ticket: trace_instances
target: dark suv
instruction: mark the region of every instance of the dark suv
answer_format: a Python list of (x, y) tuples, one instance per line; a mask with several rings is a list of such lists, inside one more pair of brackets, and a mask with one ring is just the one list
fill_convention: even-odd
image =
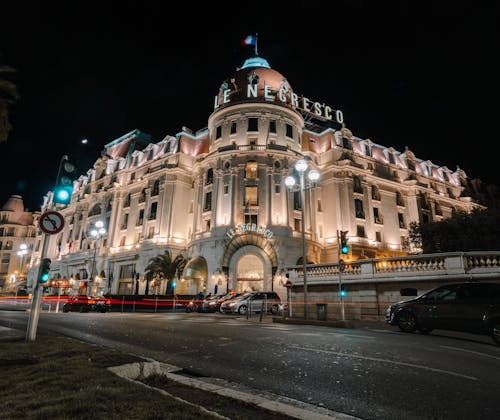
[(436, 288), (416, 298), (391, 305), (386, 312), (386, 322), (392, 325), (398, 325), (403, 332), (413, 332), (417, 330), (423, 333), (428, 333), (435, 329), (441, 329), (491, 335), (496, 344), (500, 345), (500, 283), (475, 282), (469, 282), (444, 285)]

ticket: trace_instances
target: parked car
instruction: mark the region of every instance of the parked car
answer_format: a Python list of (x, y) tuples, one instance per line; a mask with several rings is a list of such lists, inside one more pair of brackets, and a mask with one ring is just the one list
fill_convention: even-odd
[(110, 300), (105, 298), (100, 297), (86, 296), (71, 296), (68, 300), (63, 306), (63, 312), (88, 312), (92, 311), (99, 312), (103, 313), (109, 311), (111, 307)]
[(249, 311), (254, 312), (269, 312), (276, 315), (278, 313), (281, 302), (280, 296), (275, 292), (260, 292), (256, 291), (247, 293), (240, 296), (226, 301), (221, 304), (220, 311), (224, 313), (234, 313), (245, 314)]
[(386, 322), (392, 325), (398, 325), (403, 332), (413, 332), (417, 330), (423, 333), (429, 333), (434, 329), (441, 329), (491, 335), (496, 344), (500, 345), (500, 283), (468, 282), (444, 285), (433, 289), (416, 298), (396, 303), (390, 306), (386, 312)]

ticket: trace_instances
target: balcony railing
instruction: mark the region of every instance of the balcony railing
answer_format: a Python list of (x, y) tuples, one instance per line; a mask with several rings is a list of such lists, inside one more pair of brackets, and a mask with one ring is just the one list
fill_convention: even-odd
[[(436, 280), (459, 281), (489, 278), (500, 278), (500, 251), (479, 252), (427, 254), (400, 257), (360, 260), (345, 263), (345, 267), (342, 273), (343, 279), (347, 282), (361, 283), (366, 282), (390, 282), (424, 280)], [(339, 267), (338, 263), (326, 263), (322, 264), (307, 265), (307, 274), (308, 282), (314, 284), (338, 283)], [(291, 283), (301, 284), (303, 280), (303, 266), (291, 266), (286, 269), (291, 272)]]

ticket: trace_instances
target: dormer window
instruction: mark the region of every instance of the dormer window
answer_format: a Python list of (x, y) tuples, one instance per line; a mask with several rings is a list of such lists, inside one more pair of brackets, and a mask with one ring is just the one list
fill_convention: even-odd
[(369, 157), (373, 157), (372, 150), (372, 148), (370, 144), (365, 143), (364, 146), (364, 154)]
[(346, 137), (343, 137), (342, 140), (342, 144), (344, 148), (352, 150), (352, 145), (350, 139)]
[(412, 171), (415, 171), (415, 163), (414, 161), (410, 159), (406, 159), (407, 168)]

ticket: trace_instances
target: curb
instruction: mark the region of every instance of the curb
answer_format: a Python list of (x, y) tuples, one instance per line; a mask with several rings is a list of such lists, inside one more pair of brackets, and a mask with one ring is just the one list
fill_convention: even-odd
[[(221, 418), (226, 418), (219, 414), (208, 410), (202, 407), (184, 400), (172, 395), (165, 391), (154, 388), (139, 381), (153, 374), (159, 374), (164, 375), (169, 379), (180, 383), (184, 385), (215, 393), (222, 396), (231, 398), (255, 405), (261, 408), (277, 413), (287, 415), (294, 418), (306, 420), (360, 420), (359, 418), (304, 403), (287, 398), (290, 402), (294, 402), (298, 405), (289, 404), (277, 401), (278, 397), (271, 399), (258, 395), (245, 392), (227, 387), (206, 382), (174, 373), (181, 371), (181, 368), (156, 361), (151, 362), (140, 362), (122, 365), (108, 368), (113, 373), (125, 379), (163, 392), (162, 393), (181, 401), (197, 407), (206, 412)], [(300, 405), (306, 408), (299, 407)]]

